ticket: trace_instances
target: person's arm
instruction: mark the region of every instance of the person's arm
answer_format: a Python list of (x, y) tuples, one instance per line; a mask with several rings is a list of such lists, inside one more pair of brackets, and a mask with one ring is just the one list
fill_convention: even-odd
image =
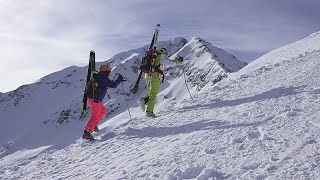
[(117, 87), (117, 85), (122, 81), (118, 79), (115, 81), (110, 80), (109, 77), (100, 75), (100, 76), (97, 77), (97, 79), (99, 83), (100, 88), (102, 89), (113, 88)]
[(181, 64), (183, 61), (183, 57), (181, 56), (176, 57), (174, 60), (170, 59), (167, 55), (163, 54), (165, 58), (166, 59), (173, 62), (177, 65)]
[(120, 83), (121, 81), (118, 77), (118, 79), (114, 81), (110, 80), (107, 76), (106, 81), (105, 83), (107, 87), (112, 88), (116, 88)]
[(106, 81), (107, 87), (114, 88), (118, 86), (122, 81), (126, 81), (121, 74), (119, 74), (117, 80), (113, 81), (108, 78), (106, 78)]

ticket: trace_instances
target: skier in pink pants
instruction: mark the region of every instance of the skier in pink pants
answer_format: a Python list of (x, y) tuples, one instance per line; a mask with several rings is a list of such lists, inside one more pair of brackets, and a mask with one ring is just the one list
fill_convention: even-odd
[(88, 140), (94, 140), (94, 136), (93, 138), (92, 133), (96, 128), (97, 130), (97, 123), (99, 123), (103, 118), (106, 115), (107, 111), (103, 104), (102, 105), (102, 100), (103, 100), (107, 91), (107, 88), (113, 88), (117, 87), (120, 83), (121, 81), (125, 81), (121, 75), (119, 73), (118, 79), (115, 81), (111, 81), (108, 76), (109, 76), (111, 72), (111, 68), (109, 66), (105, 65), (101, 65), (99, 68), (99, 72), (97, 73), (98, 91), (97, 93), (98, 101), (97, 103), (93, 101), (92, 93), (87, 93), (88, 98), (87, 102), (91, 109), (91, 112), (90, 117), (87, 122), (85, 126), (84, 131), (82, 138)]

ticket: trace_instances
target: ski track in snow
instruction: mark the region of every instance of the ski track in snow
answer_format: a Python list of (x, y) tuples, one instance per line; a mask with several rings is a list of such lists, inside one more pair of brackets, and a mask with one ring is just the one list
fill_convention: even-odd
[(0, 167), (0, 179), (167, 179), (171, 180), (182, 179), (195, 179), (199, 180), (216, 179), (318, 179), (320, 172), (320, 150), (319, 141), (320, 123), (318, 111), (320, 107), (320, 76), (318, 72), (320, 68), (320, 52), (316, 51), (298, 57), (263, 65), (250, 71), (245, 69), (232, 75), (212, 88), (194, 96), (194, 101), (189, 99), (161, 111), (156, 119), (135, 116), (132, 120), (123, 120), (119, 125), (97, 135), (98, 140), (91, 142), (85, 142), (80, 139), (62, 149), (51, 149), (31, 158), (16, 162), (8, 166)]

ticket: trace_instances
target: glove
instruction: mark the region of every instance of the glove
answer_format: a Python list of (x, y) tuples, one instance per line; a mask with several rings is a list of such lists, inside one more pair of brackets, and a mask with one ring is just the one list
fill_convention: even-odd
[(125, 80), (121, 74), (118, 75), (118, 80), (121, 81), (126, 81), (126, 78)]
[(183, 57), (182, 56), (178, 56), (175, 60), (176, 61), (174, 61), (177, 65), (182, 63), (183, 61)]

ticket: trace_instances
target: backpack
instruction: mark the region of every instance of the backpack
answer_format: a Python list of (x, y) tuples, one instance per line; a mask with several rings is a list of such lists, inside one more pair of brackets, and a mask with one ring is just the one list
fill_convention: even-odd
[(142, 72), (149, 74), (152, 70), (152, 67), (154, 63), (154, 58), (157, 56), (154, 54), (154, 50), (152, 49), (147, 51), (146, 50), (145, 55), (142, 60), (142, 64), (140, 68)]
[(98, 97), (96, 96), (100, 90), (98, 82), (96, 82), (93, 78), (91, 79), (87, 82), (84, 92), (85, 90), (85, 94), (88, 95), (86, 96), (93, 99), (94, 97), (92, 96)]
[(148, 74), (153, 72), (157, 72), (158, 74), (162, 75), (162, 83), (164, 80), (164, 74), (162, 70), (160, 68), (160, 63), (159, 65), (155, 67), (154, 64), (154, 60), (157, 56), (157, 55), (152, 48), (151, 50), (146, 51), (145, 55), (142, 60), (142, 65), (140, 67), (141, 71)]

